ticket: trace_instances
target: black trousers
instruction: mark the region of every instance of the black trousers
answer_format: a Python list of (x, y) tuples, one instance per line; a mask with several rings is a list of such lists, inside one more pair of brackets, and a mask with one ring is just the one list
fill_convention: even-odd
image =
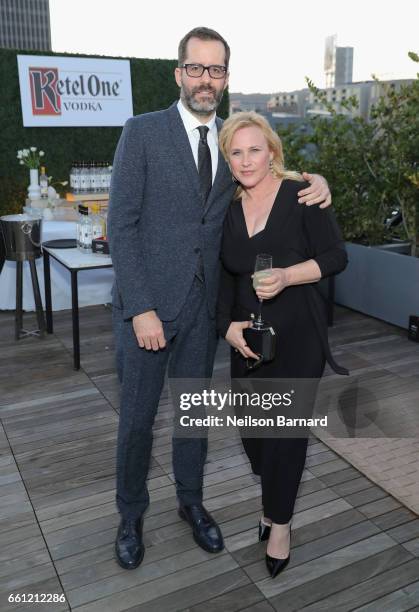
[(295, 502), (305, 463), (308, 442), (308, 438), (242, 438), (243, 446), (251, 464), (253, 473), (260, 476), (261, 480), (263, 509), (265, 517), (271, 519), (274, 523), (281, 524), (287, 523), (293, 515)]
[[(242, 437), (242, 442), (254, 473), (261, 477), (263, 511), (265, 516), (278, 524), (286, 524), (292, 517), (298, 490), (305, 464), (308, 442), (308, 437), (278, 437), (250, 438)], [(313, 381), (314, 392), (307, 396), (307, 405), (300, 415), (311, 416), (315, 398), (315, 390), (324, 370), (325, 360), (320, 341), (313, 343), (309, 350), (303, 350), (297, 343), (289, 348), (285, 355), (282, 354), (269, 363), (263, 364), (251, 374), (252, 378), (264, 379), (297, 379), (305, 378)], [(247, 378), (245, 359), (238, 353), (231, 350), (231, 379), (241, 379)]]
[[(211, 377), (216, 345), (215, 323), (208, 315), (205, 284), (195, 277), (184, 307), (176, 320), (163, 323), (167, 345), (165, 349), (154, 352), (139, 348), (133, 329), (131, 320), (123, 321), (122, 310), (113, 307), (113, 321), (116, 340), (117, 367), (121, 385), (121, 400), (117, 447), (117, 488), (116, 501), (120, 514), (127, 518), (139, 518), (150, 503), (146, 482), (150, 460), (153, 440), (152, 429), (167, 369), (169, 378), (194, 379)], [(203, 469), (207, 453), (207, 438), (183, 438), (175, 437), (173, 441), (173, 466), (177, 496), (185, 505), (202, 502)]]

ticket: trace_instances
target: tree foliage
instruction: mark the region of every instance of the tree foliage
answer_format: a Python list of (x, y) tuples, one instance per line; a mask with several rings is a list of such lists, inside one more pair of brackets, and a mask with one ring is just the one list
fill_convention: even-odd
[[(329, 116), (320, 115), (311, 118), (304, 129), (295, 125), (279, 132), (284, 144), (287, 167), (302, 168), (322, 174), (328, 179), (333, 195), (333, 203), (346, 240), (368, 244), (378, 244), (389, 240), (390, 236), (383, 223), (396, 207), (403, 212), (403, 222), (397, 231), (398, 236), (412, 242), (412, 254), (419, 254), (419, 83), (419, 74), (411, 84), (402, 86), (398, 91), (380, 84), (384, 91), (378, 102), (372, 109), (369, 121), (338, 112), (327, 101), (325, 92), (321, 91), (307, 78), (308, 87), (329, 112)], [(352, 97), (340, 104), (349, 111), (357, 106), (356, 98)], [(419, 57), (413, 53), (408, 54), (414, 62), (419, 62)]]

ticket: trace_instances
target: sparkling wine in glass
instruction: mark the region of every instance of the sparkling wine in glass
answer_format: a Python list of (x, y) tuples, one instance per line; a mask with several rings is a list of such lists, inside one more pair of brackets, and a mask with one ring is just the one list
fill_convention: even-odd
[[(272, 272), (272, 256), (268, 254), (258, 254), (256, 257), (254, 273), (253, 278), (253, 288), (256, 290), (260, 283), (262, 279), (270, 276)], [(254, 323), (255, 326), (261, 327), (263, 326), (262, 313), (262, 307), (263, 299), (259, 298), (259, 310), (258, 317)]]

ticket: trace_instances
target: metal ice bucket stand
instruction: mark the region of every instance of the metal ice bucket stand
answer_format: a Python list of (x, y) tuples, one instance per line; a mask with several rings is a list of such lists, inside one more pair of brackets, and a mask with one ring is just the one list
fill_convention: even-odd
[[(0, 239), (3, 244), (5, 260), (16, 262), (16, 300), (15, 323), (15, 340), (30, 335), (36, 335), (42, 337), (45, 331), (45, 323), (35, 261), (42, 256), (41, 247), (41, 239), (42, 219), (32, 219), (28, 214), (15, 214), (0, 217)], [(36, 312), (38, 330), (28, 331), (23, 329), (23, 310), (22, 306), (23, 290), (23, 261), (28, 261), (30, 269)]]

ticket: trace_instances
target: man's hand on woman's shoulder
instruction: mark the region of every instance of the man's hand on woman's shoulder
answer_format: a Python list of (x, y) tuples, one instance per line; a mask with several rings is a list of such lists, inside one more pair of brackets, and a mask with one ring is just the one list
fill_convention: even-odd
[(315, 174), (310, 174), (306, 172), (303, 172), (303, 178), (310, 183), (310, 187), (303, 189), (298, 192), (299, 202), (310, 206), (314, 204), (319, 204), (321, 208), (326, 208), (331, 205), (332, 201), (331, 193), (327, 181), (323, 176)]

